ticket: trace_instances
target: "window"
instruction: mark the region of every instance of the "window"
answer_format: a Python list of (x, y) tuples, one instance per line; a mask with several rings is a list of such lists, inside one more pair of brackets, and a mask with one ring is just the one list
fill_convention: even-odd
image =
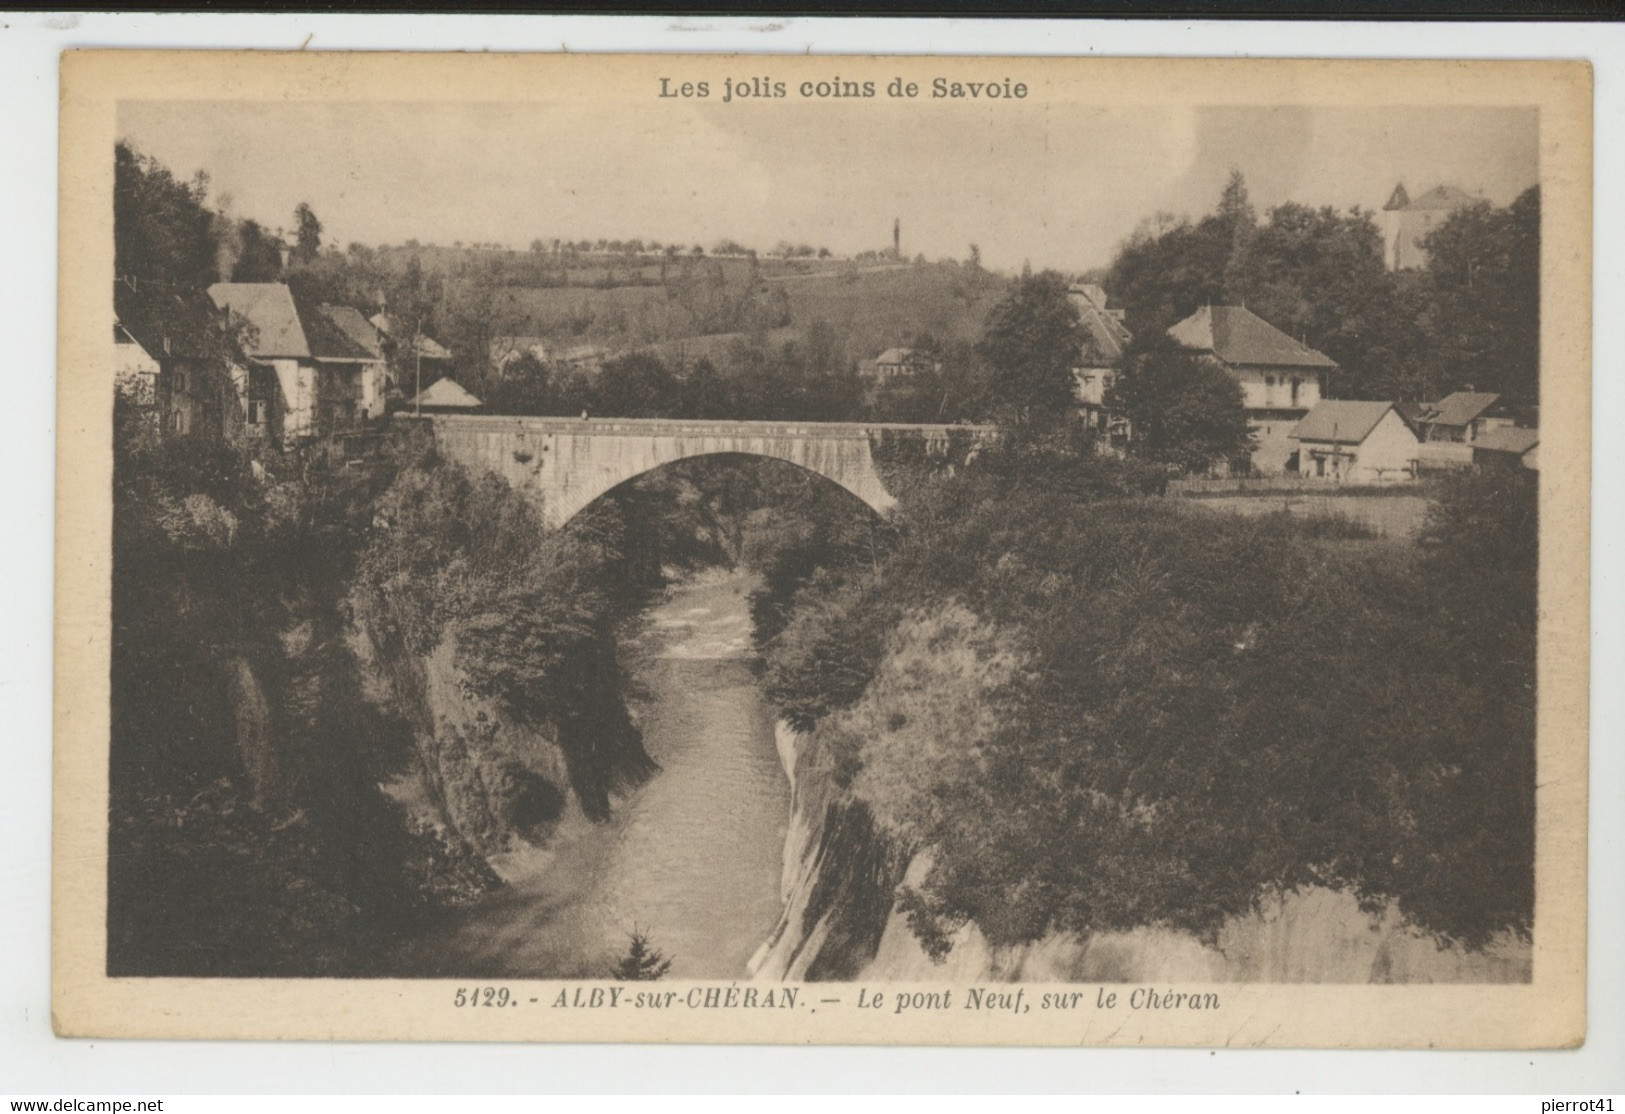
[(247, 423), (251, 425), (263, 425), (266, 420), (266, 404), (264, 400), (251, 398), (248, 402)]
[(1267, 387), (1272, 388), (1276, 385), (1276, 380), (1274, 376), (1266, 376), (1265, 382)]
[(1294, 376), (1291, 381), (1291, 405), (1297, 406), (1299, 402), (1299, 396), (1302, 380)]

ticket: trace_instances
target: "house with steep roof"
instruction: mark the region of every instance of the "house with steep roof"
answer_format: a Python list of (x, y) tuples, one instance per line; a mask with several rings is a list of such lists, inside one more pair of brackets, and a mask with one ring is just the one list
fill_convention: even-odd
[(154, 430), (166, 435), (230, 436), (233, 428), (232, 390), (234, 378), (246, 372), (234, 362), (232, 345), (223, 318), (208, 298), (195, 291), (180, 291), (167, 285), (122, 280), (114, 284), (115, 388)]
[(315, 436), (318, 370), (290, 290), (282, 283), (213, 283), (207, 291), (214, 304), (229, 315), (229, 323), (237, 335), (239, 347), (251, 366), (245, 392), (248, 427), (282, 446)]
[(1419, 438), (1391, 402), (1328, 400), (1318, 403), (1292, 430), (1288, 437), (1297, 447), (1297, 469), (1300, 475), (1342, 483), (1384, 483), (1412, 479), (1416, 476)]
[(208, 288), (209, 297), (227, 316), (249, 368), (240, 388), (248, 427), (282, 446), (350, 428), (383, 415), (385, 361), (376, 331), (354, 307), (329, 304), (300, 305), (285, 283), (217, 283)]
[(1109, 309), (1106, 291), (1097, 284), (1073, 284), (1068, 291), (1068, 299), (1079, 312), (1080, 362), (1074, 369), (1074, 395), (1086, 424), (1100, 436), (1102, 448), (1122, 448), (1128, 436), (1127, 421), (1110, 412), (1106, 405), (1106, 396), (1114, 382), (1132, 335), (1123, 323), (1124, 309)]
[(1479, 200), (1455, 186), (1439, 185), (1414, 199), (1410, 198), (1403, 184), (1398, 183), (1378, 216), (1384, 238), (1384, 263), (1389, 270), (1419, 269), (1427, 265), (1427, 256), (1421, 242), (1457, 211), (1475, 204)]
[(323, 303), (300, 313), (318, 372), (317, 395), (317, 423), (320, 433), (342, 430), (384, 415), (386, 363), (376, 331), (360, 312), (353, 307)]
[(1332, 359), (1281, 331), (1242, 306), (1205, 306), (1167, 330), (1168, 336), (1183, 348), (1210, 357), (1231, 374), (1241, 387), (1244, 406), (1254, 441), (1250, 464), (1254, 472), (1277, 473), (1284, 471), (1295, 446), (1290, 439), (1291, 430), (1322, 400), (1325, 375), (1339, 366)]

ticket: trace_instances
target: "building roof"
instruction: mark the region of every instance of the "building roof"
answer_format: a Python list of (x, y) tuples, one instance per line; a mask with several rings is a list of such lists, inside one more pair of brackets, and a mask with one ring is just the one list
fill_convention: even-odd
[(875, 364), (880, 365), (899, 365), (907, 363), (915, 357), (914, 349), (894, 346), (886, 350), (875, 358)]
[(224, 358), (230, 354), (230, 345), (221, 314), (207, 297), (196, 291), (181, 291), (165, 287), (117, 282), (114, 288), (114, 305), (116, 320), (126, 333), (153, 358), (207, 359)]
[(1244, 307), (1228, 306), (1205, 306), (1167, 330), (1168, 335), (1183, 347), (1210, 353), (1228, 364), (1327, 369), (1339, 366), (1327, 356), (1295, 340)]
[(1484, 431), (1471, 443), (1474, 450), (1481, 450), (1512, 453), (1520, 456), (1535, 448), (1539, 442), (1539, 430), (1513, 427), (1501, 427)]
[(1411, 203), (1403, 183), (1398, 183), (1390, 197), (1383, 207), (1385, 211), (1403, 210)]
[(438, 380), (407, 404), (411, 406), (470, 409), (474, 409), (483, 405), (479, 399), (449, 377), (445, 377)]
[(1083, 335), (1083, 362), (1089, 366), (1114, 365), (1120, 361), (1126, 346), (1132, 341), (1132, 334), (1121, 322), (1122, 311), (1113, 311), (1107, 308), (1107, 294), (1098, 284), (1072, 284), (1069, 288), (1070, 299), (1078, 311), (1080, 325)]
[(1403, 206), (1405, 211), (1443, 210), (1453, 210), (1473, 204), (1476, 199), (1456, 186), (1440, 185), (1430, 190)]
[(1453, 427), (1465, 427), (1496, 403), (1500, 397), (1497, 393), (1458, 391), (1425, 408), (1420, 419), (1424, 423)]
[(1342, 400), (1326, 400), (1318, 403), (1290, 432), (1289, 437), (1299, 441), (1315, 441), (1342, 444), (1359, 444), (1365, 439), (1393, 407), (1392, 403)]
[(208, 288), (208, 293), (218, 307), (229, 310), (233, 317), (245, 321), (250, 328), (243, 338), (243, 347), (248, 355), (260, 358), (309, 358), (312, 353), (290, 290), (283, 283), (216, 283)]
[[(317, 312), (341, 333), (353, 349), (366, 355), (356, 355), (356, 359), (383, 360), (381, 339), (375, 327), (354, 307), (345, 305), (324, 304), (317, 306)], [(316, 354), (318, 358), (327, 358), (319, 350)]]
[(426, 334), (420, 333), (415, 338), (413, 347), (417, 355), (425, 359), (448, 361), (454, 359), (451, 351)]

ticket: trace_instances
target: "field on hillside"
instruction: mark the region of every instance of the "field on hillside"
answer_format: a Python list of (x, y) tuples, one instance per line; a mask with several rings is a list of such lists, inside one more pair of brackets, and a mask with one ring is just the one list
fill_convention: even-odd
[(672, 264), (665, 284), (597, 288), (587, 286), (503, 287), (490, 306), (498, 334), (543, 337), (558, 343), (594, 343), (616, 351), (644, 347), (692, 359), (702, 355), (717, 359), (737, 335), (753, 330), (767, 331), (774, 340), (785, 340), (821, 321), (835, 329), (850, 360), (868, 360), (893, 345), (903, 345), (928, 332), (943, 344), (975, 341), (988, 308), (1004, 293), (1006, 279), (948, 264), (817, 271), (810, 263), (800, 274), (764, 267), (755, 273), (765, 281), (749, 287), (751, 271), (746, 260), (703, 261), (686, 269)]
[(944, 345), (954, 341), (971, 342), (978, 338), (987, 311), (1004, 293), (1008, 280), (985, 272), (974, 272), (953, 264), (932, 264), (902, 268), (837, 272), (834, 276), (778, 283), (788, 293), (792, 325), (802, 329), (822, 319), (844, 336), (851, 359), (871, 359), (889, 346), (906, 344), (918, 334), (929, 333)]

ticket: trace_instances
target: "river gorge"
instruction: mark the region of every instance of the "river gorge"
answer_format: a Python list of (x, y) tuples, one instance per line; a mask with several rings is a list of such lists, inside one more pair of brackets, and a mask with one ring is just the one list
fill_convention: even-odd
[(671, 961), (672, 978), (738, 978), (779, 917), (781, 861), (790, 806), (790, 789), (775, 749), (773, 714), (757, 690), (747, 597), (753, 582), (748, 574), (712, 571), (678, 582), (620, 633), (627, 704), (659, 773), (615, 803), (609, 820), (599, 825), (570, 812), (544, 848), (516, 842), (518, 849), (493, 857), (493, 867), (509, 882), (412, 947), (415, 968), (482, 977), (603, 977), (627, 948), (634, 928)]

